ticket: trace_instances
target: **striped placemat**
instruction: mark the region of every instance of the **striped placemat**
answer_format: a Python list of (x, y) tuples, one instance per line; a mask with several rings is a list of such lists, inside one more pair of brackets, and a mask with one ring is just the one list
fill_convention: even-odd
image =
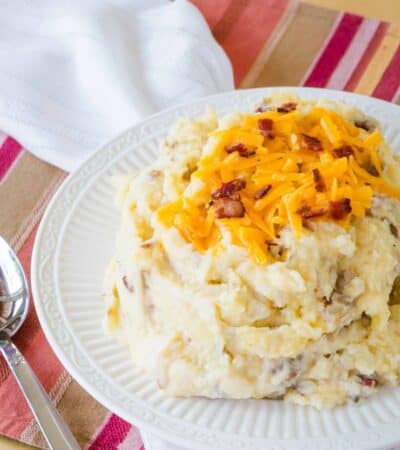
[[(347, 13), (341, 13), (289, 0), (192, 0), (205, 16), (214, 35), (230, 57), (234, 68), (236, 86), (240, 88), (267, 86), (284, 86), (297, 85), (323, 87), (352, 91), (400, 103), (400, 26)], [(82, 390), (64, 369), (50, 348), (40, 328), (34, 308), (31, 308), (27, 322), (22, 332), (17, 335), (15, 340), (62, 413), (83, 447), (90, 449), (140, 450), (143, 446), (138, 429), (108, 411)], [(46, 205), (66, 175), (63, 171), (35, 158), (12, 138), (0, 133), (0, 203), (2, 210), (0, 217), (0, 234), (12, 244), (19, 256), (29, 277), (31, 253), (37, 227)], [(45, 443), (19, 390), (4, 361), (0, 359), (0, 434), (43, 447)]]

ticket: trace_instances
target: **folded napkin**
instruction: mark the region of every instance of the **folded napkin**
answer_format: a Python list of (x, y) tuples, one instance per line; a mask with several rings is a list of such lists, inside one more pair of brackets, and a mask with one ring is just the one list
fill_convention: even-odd
[(68, 171), (74, 170), (99, 145), (144, 117), (166, 107), (202, 96), (233, 89), (233, 77), (231, 65), (224, 52), (214, 39), (201, 13), (191, 4), (184, 0), (169, 1), (165, 0), (82, 0), (75, 2), (64, 0), (37, 0), (31, 3), (24, 0), (6, 0), (1, 2), (0, 30), (0, 129), (12, 136), (38, 157)]

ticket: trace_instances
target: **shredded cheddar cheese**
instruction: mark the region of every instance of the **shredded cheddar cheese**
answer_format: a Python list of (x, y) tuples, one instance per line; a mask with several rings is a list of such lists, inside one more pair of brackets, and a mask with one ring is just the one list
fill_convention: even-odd
[(275, 110), (243, 116), (241, 126), (215, 130), (209, 135), (213, 149), (202, 156), (190, 178), (202, 187), (194, 191), (190, 189), (174, 202), (162, 206), (157, 212), (159, 221), (168, 227), (176, 227), (184, 238), (200, 251), (216, 246), (222, 239), (222, 228), (229, 231), (233, 243), (244, 247), (255, 262), (262, 265), (272, 262), (273, 258), (268, 249), (268, 243), (277, 238), (281, 229), (289, 224), (297, 238), (301, 235), (305, 222), (317, 220), (334, 220), (346, 228), (353, 218), (363, 217), (370, 206), (374, 191), (400, 199), (400, 191), (385, 180), (383, 164), (379, 156), (379, 147), (384, 138), (377, 130), (369, 133), (347, 121), (334, 111), (320, 107), (314, 107), (306, 113), (295, 110), (281, 113)]

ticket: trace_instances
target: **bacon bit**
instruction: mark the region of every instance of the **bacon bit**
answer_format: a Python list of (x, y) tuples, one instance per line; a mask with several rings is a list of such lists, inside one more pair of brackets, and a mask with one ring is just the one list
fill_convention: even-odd
[(260, 131), (263, 136), (271, 138), (273, 137), (272, 130), (273, 126), (273, 122), (271, 119), (265, 118), (263, 119), (258, 120), (258, 126)]
[(313, 178), (315, 186), (316, 191), (319, 192), (324, 192), (326, 189), (325, 184), (320, 172), (317, 168), (316, 168), (312, 170)]
[(270, 191), (271, 187), (271, 185), (266, 185), (256, 191), (253, 196), (254, 199), (257, 200), (261, 199)]
[(277, 108), (277, 111), (281, 113), (287, 113), (297, 109), (297, 103), (293, 102), (288, 102), (283, 104)]
[(128, 280), (126, 275), (125, 274), (122, 278), (123, 283), (127, 290), (132, 293), (134, 292), (134, 287)]
[(304, 219), (303, 217), (302, 223), (302, 227), (303, 227), (308, 230), (312, 232), (316, 231), (315, 230), (315, 227), (313, 222), (310, 220)]
[(240, 199), (236, 197), (234, 199), (233, 197), (235, 193), (245, 188), (246, 184), (245, 180), (239, 179), (234, 179), (226, 183), (222, 183), (219, 189), (218, 189), (210, 195), (213, 200), (223, 198), (229, 198), (235, 200)]
[(369, 174), (376, 177), (379, 176), (379, 173), (374, 165), (369, 161), (363, 167)]
[(329, 205), (330, 207), (330, 216), (335, 220), (340, 220), (344, 218), (349, 214), (350, 214), (352, 210), (350, 200), (351, 199), (345, 198), (337, 201), (330, 201)]
[(361, 374), (358, 374), (358, 378), (359, 378), (361, 384), (368, 387), (376, 387), (377, 385), (377, 380), (373, 377)]
[(332, 150), (332, 154), (337, 158), (347, 157), (353, 155), (354, 153), (353, 149), (348, 145), (344, 145), (342, 146)]
[(368, 132), (372, 131), (374, 128), (374, 126), (371, 121), (367, 120), (363, 120), (359, 121), (355, 121), (354, 124), (357, 128), (359, 128), (363, 129)]
[(391, 234), (396, 238), (398, 238), (399, 234), (398, 232), (398, 228), (392, 223), (389, 223), (389, 226)]
[(296, 212), (304, 219), (309, 219), (323, 216), (326, 212), (326, 210), (321, 208), (321, 209), (312, 210), (309, 206), (306, 205), (302, 207)]
[(219, 219), (224, 218), (238, 218), (243, 217), (245, 213), (245, 209), (243, 203), (239, 200), (233, 200), (229, 198), (219, 198), (214, 204), (214, 211), (215, 217)]
[(231, 146), (225, 148), (225, 151), (229, 154), (233, 153), (234, 152), (238, 152), (239, 156), (247, 158), (256, 154), (256, 152), (254, 151), (250, 151), (245, 145), (241, 143), (238, 143)]
[(305, 134), (302, 134), (301, 145), (302, 147), (311, 151), (318, 152), (322, 151), (323, 149), (322, 144), (319, 139)]
[(322, 301), (325, 307), (331, 304), (332, 302), (332, 298), (330, 297), (328, 298), (327, 296), (323, 296), (322, 299)]

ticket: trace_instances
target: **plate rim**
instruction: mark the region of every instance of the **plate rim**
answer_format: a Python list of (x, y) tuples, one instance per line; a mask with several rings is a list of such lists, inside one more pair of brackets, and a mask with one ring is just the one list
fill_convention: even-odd
[[(264, 87), (229, 91), (200, 98), (190, 102), (182, 103), (154, 114), (128, 127), (117, 135), (99, 146), (92, 154), (88, 156), (76, 170), (68, 174), (51, 199), (41, 219), (35, 239), (32, 253), (31, 266), (31, 286), (33, 301), (41, 327), (51, 347), (65, 368), (78, 383), (91, 395), (105, 407), (131, 423), (132, 419), (135, 425), (178, 445), (201, 449), (207, 444), (206, 436), (196, 436), (197, 440), (188, 442), (188, 438), (174, 430), (165, 430), (139, 416), (134, 412), (127, 413), (121, 406), (111, 401), (85, 378), (68, 356), (58, 341), (48, 321), (40, 298), (39, 287), (39, 263), (40, 245), (42, 241), (55, 206), (69, 185), (80, 172), (110, 147), (118, 143), (126, 134), (142, 127), (147, 123), (170, 113), (176, 112), (186, 107), (204, 104), (228, 96), (239, 97), (248, 93), (254, 94), (259, 93), (261, 98), (273, 92), (287, 91), (302, 96), (306, 91), (328, 99), (338, 100), (359, 98), (375, 104), (380, 104), (383, 108), (391, 110), (400, 117), (400, 107), (387, 101), (360, 94), (329, 89), (288, 86), (278, 86), (276, 87)], [(256, 449), (253, 444), (261, 445), (260, 449), (268, 445), (280, 450), (292, 449), (301, 443), (304, 449), (324, 448), (328, 449), (333, 437), (329, 435), (326, 439), (316, 438), (287, 439), (247, 437), (242, 435), (245, 441), (251, 440), (246, 448)], [(383, 436), (379, 436), (376, 448), (394, 444), (400, 441), (400, 417), (397, 435), (388, 440), (382, 441)], [(159, 417), (164, 415), (171, 420), (183, 422), (183, 420), (158, 412)], [(73, 340), (83, 350), (76, 335), (69, 330)], [(216, 430), (210, 430), (209, 433), (215, 436), (226, 434)], [(201, 427), (188, 421), (187, 427), (194, 429)], [(345, 448), (358, 448), (349, 443)], [(360, 434), (361, 430), (347, 434)], [(390, 422), (389, 427), (395, 427), (394, 422)], [(219, 445), (218, 448), (224, 449), (229, 447)], [(67, 220), (67, 216), (63, 222), (62, 228)], [(79, 192), (74, 199), (79, 198)], [(239, 436), (237, 433), (231, 436)], [(225, 439), (221, 436), (221, 442)], [(136, 397), (141, 403), (143, 401)]]

